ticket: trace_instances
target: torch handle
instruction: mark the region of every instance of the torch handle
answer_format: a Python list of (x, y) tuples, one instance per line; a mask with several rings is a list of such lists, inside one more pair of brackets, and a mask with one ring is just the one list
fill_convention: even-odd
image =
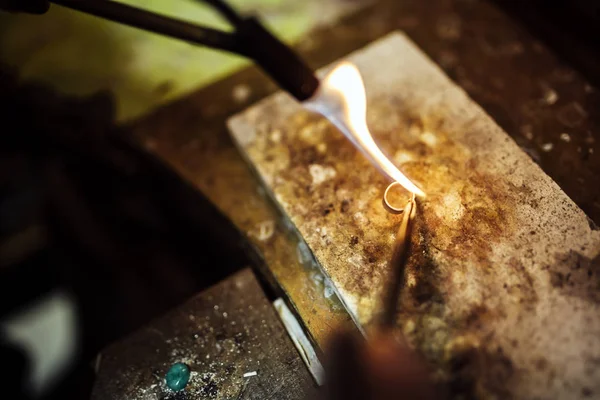
[(177, 19), (168, 17), (114, 1), (78, 0), (50, 0), (52, 3), (126, 25), (208, 47), (247, 56), (237, 37), (233, 34), (206, 27), (200, 26)]
[(254, 61), (281, 87), (301, 102), (313, 96), (319, 86), (319, 81), (313, 72), (295, 52), (271, 33), (255, 18), (241, 18), (223, 0), (205, 0), (220, 11), (236, 28), (235, 33), (228, 33), (157, 14), (114, 1), (80, 0), (49, 0), (53, 3), (137, 28), (220, 50), (226, 51), (247, 57)]

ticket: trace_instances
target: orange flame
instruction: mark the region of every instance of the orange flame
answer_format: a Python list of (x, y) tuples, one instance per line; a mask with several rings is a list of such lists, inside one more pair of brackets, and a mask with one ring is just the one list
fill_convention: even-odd
[(424, 197), (425, 193), (406, 177), (381, 151), (373, 139), (366, 122), (366, 113), (367, 109), (365, 88), (359, 71), (352, 63), (343, 62), (336, 67), (322, 80), (318, 92), (310, 99), (304, 103), (306, 108), (319, 113), (330, 120), (367, 158), (374, 165), (391, 180), (397, 182), (409, 191), (416, 195)]

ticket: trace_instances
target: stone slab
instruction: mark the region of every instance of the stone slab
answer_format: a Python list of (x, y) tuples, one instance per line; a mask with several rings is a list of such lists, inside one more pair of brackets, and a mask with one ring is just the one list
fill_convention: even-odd
[[(427, 192), (428, 198), (421, 203), (412, 244), (415, 250), (408, 265), (398, 324), (411, 342), (436, 366), (438, 379), (448, 382), (454, 393), (470, 393), (482, 398), (578, 398), (600, 393), (600, 310), (599, 275), (600, 233), (579, 208), (560, 189), (466, 93), (456, 85), (402, 33), (392, 33), (348, 57), (362, 72), (368, 96), (368, 122), (376, 141), (398, 166)], [(230, 120), (228, 125), (240, 150), (277, 203), (304, 238), (356, 322), (366, 330), (378, 313), (398, 217), (387, 214), (381, 206), (381, 196), (388, 182), (326, 120), (305, 111), (286, 94), (277, 93)]]

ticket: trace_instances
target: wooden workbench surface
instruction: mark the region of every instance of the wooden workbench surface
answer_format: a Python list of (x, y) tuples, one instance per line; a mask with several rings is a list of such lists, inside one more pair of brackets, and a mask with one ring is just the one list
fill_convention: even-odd
[[(318, 389), (280, 321), (272, 304), (268, 301), (251, 270), (245, 269), (191, 299), (166, 315), (106, 349), (98, 362), (99, 372), (92, 396), (92, 400), (188, 399), (262, 399), (273, 398), (289, 400), (314, 398)], [(176, 393), (166, 387), (164, 377), (170, 366), (178, 362), (186, 363), (191, 369), (190, 381), (185, 389)]]

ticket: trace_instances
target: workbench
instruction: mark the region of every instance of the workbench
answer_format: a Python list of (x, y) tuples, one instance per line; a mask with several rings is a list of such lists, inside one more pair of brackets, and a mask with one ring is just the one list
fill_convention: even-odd
[[(211, 288), (199, 294), (137, 332), (107, 348), (95, 363), (99, 373), (91, 399), (176, 399), (195, 398), (218, 399), (296, 399), (313, 398), (316, 394), (316, 386), (280, 322), (274, 309), (263, 293), (251, 269), (244, 269)], [(164, 377), (170, 366), (178, 361), (191, 367), (191, 375), (185, 391), (174, 392), (166, 387)]]
[[(311, 66), (318, 67), (327, 64), (393, 30), (401, 29), (487, 112), (591, 218), (590, 224), (600, 221), (600, 188), (594, 181), (600, 168), (597, 143), (594, 136), (600, 125), (597, 91), (584, 77), (557, 58), (548, 48), (491, 3), (480, 1), (439, 0), (428, 2), (383, 0), (327, 29), (318, 30), (301, 41), (297, 47)], [(256, 180), (232, 144), (225, 126), (226, 119), (277, 89), (255, 68), (249, 68), (163, 108), (132, 125), (134, 133), (150, 152), (161, 159), (194, 185), (221, 209), (250, 239), (262, 253), (265, 262), (264, 272), (287, 297), (317, 345), (323, 347), (332, 329), (354, 325), (333, 294), (325, 285), (311, 257), (290, 228), (283, 224), (277, 212), (265, 197)]]
[[(360, 12), (342, 20), (332, 27), (319, 29), (301, 40), (296, 47), (312, 67), (321, 67), (353, 51), (394, 30), (402, 30), (485, 110), (543, 169), (589, 217), (590, 227), (600, 222), (600, 187), (595, 180), (600, 170), (596, 133), (600, 127), (600, 96), (589, 80), (556, 56), (548, 47), (490, 2), (458, 0), (406, 1), (380, 0)], [(317, 348), (323, 349), (334, 329), (355, 329), (353, 322), (325, 280), (310, 252), (266, 197), (258, 182), (234, 146), (227, 132), (225, 120), (278, 89), (256, 67), (251, 67), (166, 106), (130, 125), (134, 135), (146, 149), (176, 171), (212, 201), (247, 236), (263, 257), (262, 273), (274, 289), (289, 302)]]

